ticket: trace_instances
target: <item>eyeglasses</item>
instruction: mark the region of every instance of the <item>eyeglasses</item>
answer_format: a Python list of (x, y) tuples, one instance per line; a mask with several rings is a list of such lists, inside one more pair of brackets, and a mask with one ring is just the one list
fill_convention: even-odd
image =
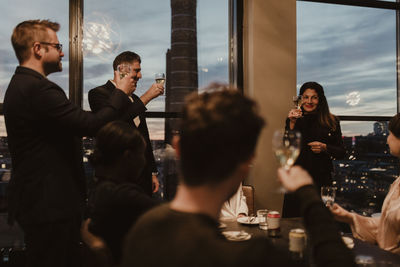
[(63, 45), (59, 43), (53, 43), (43, 42), (39, 42), (40, 44), (49, 45), (55, 48), (60, 52), (62, 51)]

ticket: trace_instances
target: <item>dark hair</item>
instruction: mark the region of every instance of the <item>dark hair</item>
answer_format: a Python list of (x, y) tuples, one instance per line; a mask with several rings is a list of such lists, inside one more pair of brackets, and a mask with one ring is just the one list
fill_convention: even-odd
[(393, 116), (389, 122), (388, 128), (391, 133), (395, 136), (400, 139), (400, 113), (398, 113), (394, 116)]
[(254, 153), (259, 134), (265, 122), (258, 113), (255, 102), (244, 96), (236, 89), (214, 84), (209, 88), (219, 91), (211, 92), (206, 92), (199, 95), (194, 93), (187, 97), (183, 111), (183, 116), (181, 121), (180, 136), (180, 142), (182, 179), (189, 186), (218, 183), (224, 180), (231, 175), (237, 166), (241, 163), (251, 158)]
[(323, 126), (333, 130), (336, 130), (336, 124), (337, 118), (332, 114), (330, 112), (327, 100), (325, 96), (323, 87), (318, 83), (316, 82), (311, 81), (303, 84), (300, 89), (300, 95), (304, 95), (303, 94), (307, 89), (311, 89), (315, 90), (318, 96), (319, 101), (317, 106), (316, 111), (318, 115), (318, 120), (321, 126)]
[(46, 42), (48, 39), (48, 34), (47, 29), (50, 29), (56, 32), (59, 30), (60, 26), (58, 23), (47, 20), (28, 20), (20, 23), (14, 28), (11, 38), (11, 41), (17, 58), (20, 64), (24, 63), (25, 61), (29, 59), (30, 53), (30, 48), (33, 46), (34, 42)]
[(129, 63), (137, 61), (137, 62), (141, 63), (141, 59), (139, 55), (133, 52), (129, 51), (126, 51), (121, 53), (114, 59), (113, 64), (113, 69), (116, 70), (117, 70), (117, 66), (123, 63)]
[(135, 153), (144, 153), (145, 143), (143, 138), (138, 129), (128, 123), (120, 121), (114, 121), (108, 123), (99, 130), (96, 137), (94, 152), (90, 158), (91, 162), (95, 167), (100, 166), (107, 166), (112, 165), (119, 161), (124, 155), (125, 151), (129, 150)]

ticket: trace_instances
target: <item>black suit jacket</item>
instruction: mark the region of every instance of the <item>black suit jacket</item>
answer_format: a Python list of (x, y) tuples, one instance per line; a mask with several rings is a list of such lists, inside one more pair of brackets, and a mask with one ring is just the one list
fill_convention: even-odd
[[(157, 169), (154, 157), (145, 116), (146, 107), (138, 96), (132, 93), (133, 103), (132, 101), (127, 109), (132, 110), (123, 114), (119, 119), (127, 122), (134, 125), (140, 132), (144, 138), (146, 143), (146, 152), (145, 150), (146, 165), (139, 183), (141, 187), (142, 187), (146, 194), (151, 195), (152, 193), (152, 172), (157, 172)], [(88, 96), (90, 107), (93, 112), (97, 112), (109, 104), (110, 98), (113, 93), (116, 89), (111, 81), (107, 81), (107, 83), (103, 85), (90, 90)], [(140, 119), (140, 123), (137, 127), (132, 120), (138, 115)]]
[(69, 218), (82, 211), (84, 204), (86, 189), (82, 160), (82, 149), (79, 141), (82, 136), (93, 136), (101, 126), (121, 115), (120, 110), (128, 106), (130, 99), (121, 90), (115, 90), (104, 109), (95, 114), (90, 112), (84, 111), (70, 102), (61, 88), (34, 70), (23, 67), (17, 67), (8, 87), (4, 99), (4, 113), (9, 145), (12, 161), (12, 171), (8, 194), (9, 198), (9, 219), (11, 223), (15, 217), (22, 224), (49, 222)]

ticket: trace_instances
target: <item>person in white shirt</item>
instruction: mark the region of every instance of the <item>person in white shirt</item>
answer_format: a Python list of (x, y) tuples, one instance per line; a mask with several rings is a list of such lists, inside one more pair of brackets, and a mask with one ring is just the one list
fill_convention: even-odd
[(220, 217), (223, 219), (234, 219), (240, 217), (247, 216), (248, 214), (248, 207), (246, 202), (246, 198), (243, 192), (242, 185), (241, 183), (237, 191), (229, 200), (225, 201), (222, 207)]

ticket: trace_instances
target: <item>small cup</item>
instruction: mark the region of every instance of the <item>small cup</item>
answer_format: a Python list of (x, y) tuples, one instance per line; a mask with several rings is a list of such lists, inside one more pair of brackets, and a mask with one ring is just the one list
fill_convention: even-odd
[(257, 210), (257, 216), (259, 224), (259, 228), (263, 230), (268, 230), (268, 226), (267, 221), (268, 210), (266, 209), (259, 209), (261, 210)]

